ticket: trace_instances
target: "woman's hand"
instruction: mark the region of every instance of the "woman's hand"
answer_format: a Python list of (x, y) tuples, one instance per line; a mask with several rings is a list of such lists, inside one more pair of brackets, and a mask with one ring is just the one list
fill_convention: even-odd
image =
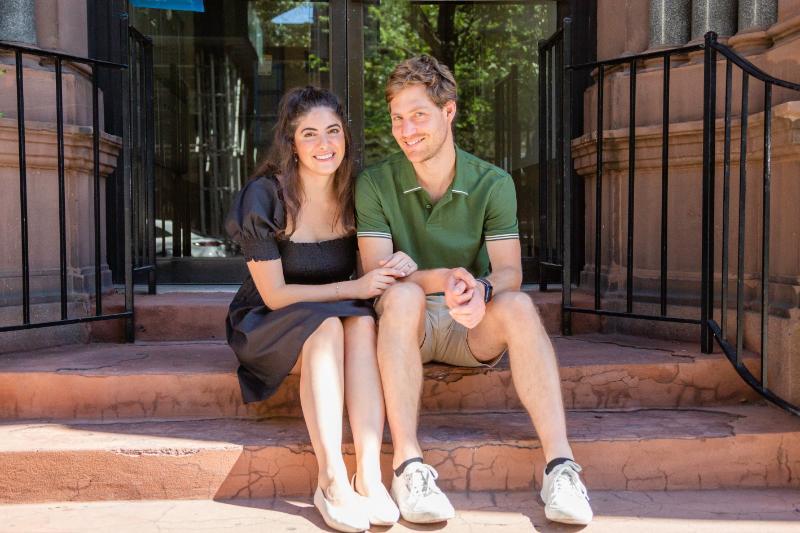
[(355, 285), (355, 294), (358, 299), (367, 299), (374, 298), (381, 295), (387, 289), (396, 282), (396, 278), (403, 277), (403, 272), (395, 268), (390, 268), (385, 267), (372, 270), (353, 282)]
[(386, 268), (393, 268), (402, 272), (402, 276), (408, 276), (417, 271), (418, 267), (416, 263), (405, 252), (397, 251), (387, 258), (379, 261), (380, 266)]

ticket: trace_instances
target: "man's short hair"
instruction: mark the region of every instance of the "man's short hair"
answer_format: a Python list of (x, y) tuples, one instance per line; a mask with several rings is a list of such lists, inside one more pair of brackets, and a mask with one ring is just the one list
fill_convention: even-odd
[(423, 54), (408, 59), (398, 64), (388, 78), (385, 91), (385, 97), (388, 105), (397, 93), (409, 86), (416, 85), (421, 85), (425, 86), (427, 94), (436, 105), (441, 108), (448, 101), (457, 101), (457, 85), (454, 77), (449, 68), (430, 55)]

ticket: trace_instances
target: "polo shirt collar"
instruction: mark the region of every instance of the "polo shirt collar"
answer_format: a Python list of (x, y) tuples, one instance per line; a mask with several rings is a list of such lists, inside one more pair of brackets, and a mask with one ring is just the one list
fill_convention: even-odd
[[(468, 171), (466, 167), (465, 152), (456, 145), (456, 163), (455, 176), (445, 196), (450, 196), (451, 194), (468, 197), (471, 186), (467, 175)], [(400, 178), (403, 194), (412, 194), (423, 190), (417, 179), (412, 163), (406, 159), (406, 164)]]

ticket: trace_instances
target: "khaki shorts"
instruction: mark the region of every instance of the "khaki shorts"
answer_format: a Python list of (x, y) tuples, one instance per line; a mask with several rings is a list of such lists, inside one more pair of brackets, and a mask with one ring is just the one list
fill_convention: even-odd
[[(426, 300), (425, 332), (420, 345), (420, 350), (422, 363), (436, 362), (463, 367), (493, 367), (500, 361), (505, 353), (505, 350), (491, 360), (483, 362), (475, 358), (468, 344), (467, 337), (468, 329), (451, 318), (443, 295), (427, 295)], [(375, 307), (379, 317), (383, 307), (377, 302)]]

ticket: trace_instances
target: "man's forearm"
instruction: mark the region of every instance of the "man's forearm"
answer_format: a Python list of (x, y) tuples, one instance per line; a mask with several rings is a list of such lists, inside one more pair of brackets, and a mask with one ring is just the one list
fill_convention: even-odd
[(508, 291), (517, 291), (521, 289), (522, 277), (521, 269), (512, 267), (506, 267), (494, 271), (488, 276), (485, 277), (492, 285), (494, 295)]
[(420, 286), (426, 294), (430, 294), (444, 292), (450, 269), (444, 268), (438, 268), (440, 269), (422, 270), (418, 271), (401, 280), (407, 282), (412, 282)]

